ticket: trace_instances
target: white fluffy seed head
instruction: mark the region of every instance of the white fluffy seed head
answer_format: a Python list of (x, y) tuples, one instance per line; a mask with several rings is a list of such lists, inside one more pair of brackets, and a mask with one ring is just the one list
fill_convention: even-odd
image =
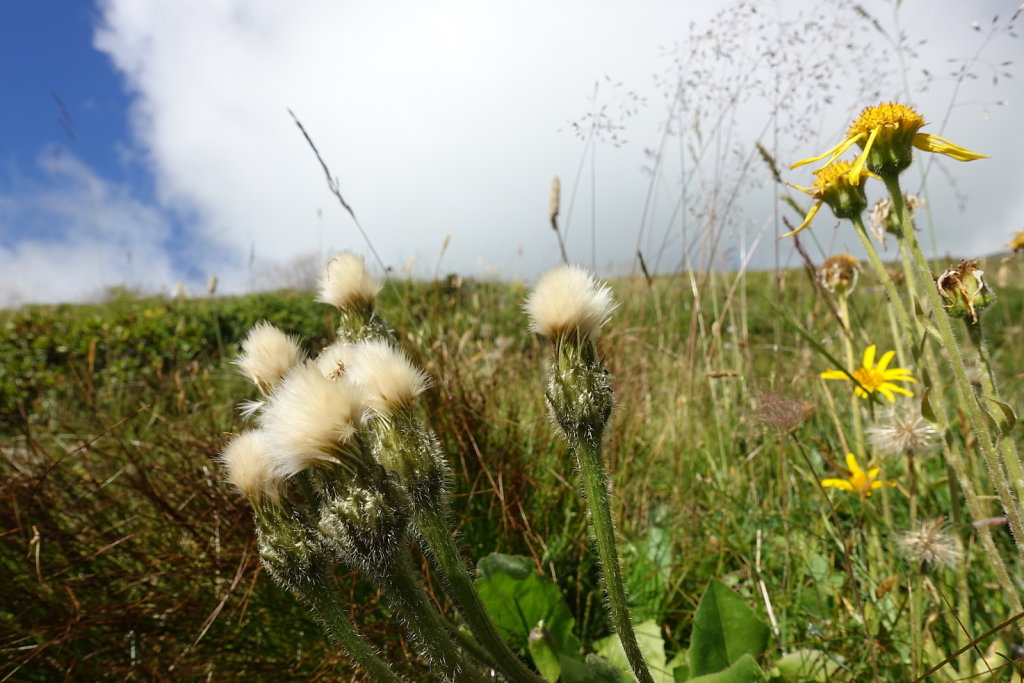
[(227, 481), (254, 503), (264, 499), (279, 500), (281, 481), (275, 474), (265, 433), (261, 430), (250, 430), (237, 435), (227, 444), (219, 459), (225, 468)]
[(242, 353), (235, 362), (242, 373), (249, 377), (263, 392), (268, 392), (282, 379), (289, 369), (304, 360), (304, 355), (296, 340), (266, 321), (261, 321), (252, 327), (242, 345)]
[(345, 376), (364, 390), (368, 407), (374, 414), (387, 418), (395, 411), (410, 405), (413, 399), (424, 391), (429, 385), (429, 379), (425, 373), (414, 365), (403, 352), (393, 347), (387, 341), (372, 340), (361, 342), (351, 347), (351, 357)]
[(315, 361), (317, 367), (324, 376), (329, 379), (337, 379), (347, 372), (352, 364), (354, 346), (349, 342), (341, 340), (333, 343), (323, 349)]
[(531, 329), (553, 340), (567, 333), (575, 333), (581, 338), (593, 341), (601, 328), (610, 318), (614, 303), (610, 289), (605, 285), (601, 285), (583, 268), (573, 265), (562, 265), (543, 274), (525, 301), (524, 307), (531, 320)]
[(275, 471), (281, 478), (287, 478), (322, 461), (333, 461), (336, 450), (346, 445), (358, 432), (365, 407), (362, 391), (343, 377), (333, 381), (325, 378), (315, 364), (308, 362), (294, 367), (285, 377), (270, 397), (260, 417), (261, 424), (266, 432)]
[(346, 251), (337, 255), (329, 261), (320, 278), (317, 301), (329, 304), (341, 309), (356, 304), (372, 304), (381, 287), (367, 272), (364, 258), (352, 252)]

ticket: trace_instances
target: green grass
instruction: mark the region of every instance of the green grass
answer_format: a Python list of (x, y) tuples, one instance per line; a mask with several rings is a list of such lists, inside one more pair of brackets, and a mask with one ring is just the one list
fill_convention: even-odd
[[(230, 365), (249, 326), (263, 318), (304, 339), (313, 354), (333, 338), (334, 313), (304, 292), (190, 301), (122, 298), (99, 306), (32, 307), (0, 314), (0, 497), (0, 679), (274, 680), (344, 677), (348, 667), (303, 609), (260, 573), (248, 505), (224, 485), (214, 458), (231, 432), (243, 427), (235, 406), (254, 392)], [(992, 593), (993, 576), (938, 453), (920, 459), (919, 519), (946, 516), (965, 549), (961, 582), (950, 569), (921, 576), (898, 552), (894, 536), (909, 525), (907, 498), (899, 487), (863, 502), (835, 490), (825, 497), (816, 480), (835, 475), (844, 455), (818, 374), (829, 366), (792, 327), (796, 322), (839, 358), (841, 354), (833, 314), (802, 271), (704, 276), (680, 276), (612, 282), (620, 306), (599, 345), (614, 376), (617, 405), (605, 448), (615, 477), (615, 507), (626, 567), (656, 568), (642, 562), (653, 529), (666, 531), (671, 549), (667, 589), (636, 600), (663, 624), (670, 653), (686, 647), (696, 603), (710, 578), (722, 578), (767, 620), (768, 603), (774, 616), (772, 647), (760, 661), (768, 670), (781, 653), (803, 648), (823, 649), (841, 663), (840, 680), (909, 678), (908, 585), (926, 591), (924, 664), (932, 665), (1012, 614)], [(563, 588), (585, 644), (608, 633), (575, 472), (546, 415), (543, 393), (548, 344), (529, 335), (521, 308), (524, 286), (451, 281), (437, 284), (388, 283), (377, 304), (412, 357), (436, 380), (421, 406), (451, 455), (456, 476), (454, 504), (464, 553), (473, 561), (493, 551), (524, 554)], [(996, 304), (984, 318), (1005, 400), (1021, 406), (1023, 292), (1019, 258)], [(344, 576), (354, 620), (406, 675), (420, 680), (426, 672), (373, 590)], [(881, 289), (866, 272), (850, 302), (859, 346), (892, 346)], [(1021, 641), (1019, 629), (986, 639), (964, 661), (985, 671), (980, 652), (995, 670)], [(799, 407), (794, 431), (784, 434), (765, 422), (766, 411), (779, 403), (769, 395), (787, 396)], [(844, 388), (832, 387), (839, 425), (850, 409)], [(999, 526), (995, 535), (1005, 558), (1016, 556), (1008, 531)], [(906, 484), (899, 459), (883, 462), (885, 477)], [(630, 580), (636, 595), (649, 577), (638, 570)], [(945, 401), (944, 385), (936, 381), (930, 398)]]

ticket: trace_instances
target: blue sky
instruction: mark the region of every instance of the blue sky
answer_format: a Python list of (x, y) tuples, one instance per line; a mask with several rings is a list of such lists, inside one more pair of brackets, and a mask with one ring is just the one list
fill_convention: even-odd
[[(328, 191), (319, 168), (286, 112), (293, 108), (309, 129), (385, 263), (395, 274), (431, 277), (435, 271), (526, 279), (559, 261), (546, 213), (551, 176), (562, 178), (562, 223), (571, 257), (604, 273), (631, 271), (637, 250), (663, 270), (709, 263), (717, 267), (799, 265), (791, 244), (774, 241), (785, 229), (777, 193), (752, 151), (759, 140), (786, 162), (828, 149), (860, 108), (883, 99), (909, 100), (927, 116), (930, 131), (994, 157), (971, 165), (942, 161), (929, 170), (925, 241), (952, 258), (990, 254), (1021, 228), (1024, 138), (1018, 134), (1024, 81), (1003, 76), (1021, 49), (1006, 25), (1015, 3), (907, 0), (898, 7), (882, 0), (864, 2), (877, 27), (856, 13), (854, 2), (643, 1), (639, 2), (492, 3), (458, 0), (432, 2), (214, 0), (6, 3), (0, 11), (0, 60), (9, 67), (0, 72), (0, 305), (96, 299), (115, 284), (153, 292), (201, 294), (211, 274), (220, 277), (222, 293), (300, 284), (336, 249), (368, 249)], [(861, 250), (855, 238), (823, 211), (806, 237), (814, 257)], [(905, 33), (903, 79), (889, 37)], [(805, 168), (784, 176), (796, 185), (811, 183)], [(953, 77), (960, 63), (968, 63), (972, 78)]]

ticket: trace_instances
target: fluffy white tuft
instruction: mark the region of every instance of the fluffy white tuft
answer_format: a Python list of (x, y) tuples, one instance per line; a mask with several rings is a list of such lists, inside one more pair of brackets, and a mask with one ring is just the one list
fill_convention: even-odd
[(308, 362), (294, 367), (285, 377), (270, 397), (260, 417), (260, 422), (266, 432), (275, 470), (281, 478), (287, 478), (321, 461), (334, 459), (332, 452), (352, 439), (359, 427), (365, 407), (362, 390), (344, 378), (333, 380), (326, 379), (315, 364)]
[(267, 321), (261, 321), (252, 327), (242, 345), (242, 355), (235, 361), (241, 372), (251, 379), (262, 390), (267, 393), (278, 383), (291, 368), (304, 360), (304, 355), (295, 339), (287, 335)]
[(264, 498), (276, 501), (280, 495), (280, 480), (275, 474), (265, 433), (261, 430), (249, 430), (233, 437), (219, 457), (226, 470), (226, 480), (252, 501), (257, 501)]
[(361, 303), (365, 304), (372, 303), (380, 289), (380, 285), (367, 273), (364, 258), (352, 252), (346, 251), (337, 255), (329, 261), (320, 278), (317, 301), (329, 304), (341, 309), (351, 305)]
[(576, 333), (582, 338), (593, 341), (604, 324), (608, 321), (615, 306), (610, 289), (605, 285), (601, 285), (583, 268), (573, 265), (562, 265), (551, 270), (541, 276), (533, 290), (526, 299), (524, 307), (531, 320), (531, 329), (553, 340), (566, 333)]
[(321, 373), (328, 379), (337, 379), (347, 372), (352, 363), (354, 345), (346, 341), (336, 341), (322, 350), (315, 362)]
[(351, 358), (346, 370), (346, 376), (365, 391), (367, 404), (372, 412), (383, 417), (388, 417), (396, 410), (407, 406), (429, 386), (429, 379), (425, 373), (414, 365), (403, 352), (393, 347), (387, 341), (373, 340), (361, 342), (351, 347)]

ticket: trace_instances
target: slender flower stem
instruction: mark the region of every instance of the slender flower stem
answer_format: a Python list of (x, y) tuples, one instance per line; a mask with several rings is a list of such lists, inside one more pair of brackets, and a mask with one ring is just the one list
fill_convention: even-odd
[(854, 225), (876, 274), (886, 291), (892, 309), (896, 311), (903, 333), (908, 341), (912, 340), (914, 327), (903, 301), (868, 235), (861, 216), (857, 215), (850, 219)]
[(493, 659), (498, 669), (511, 680), (540, 683), (542, 679), (534, 673), (518, 658), (501, 637), (485, 610), (443, 515), (435, 510), (428, 508), (420, 511), (415, 520), (415, 529), (426, 548), (429, 557), (470, 630)]
[(341, 606), (337, 589), (331, 584), (331, 588), (321, 591), (311, 591), (305, 596), (315, 617), (321, 624), (330, 637), (348, 653), (363, 669), (372, 680), (384, 683), (401, 683), (402, 679), (392, 671), (389, 665), (379, 658), (373, 650), (357, 632)]
[(1024, 523), (1016, 500), (1009, 486), (990, 431), (967, 376), (961, 352), (937, 289), (933, 286), (930, 269), (917, 241), (905, 204), (897, 175), (883, 178), (893, 202), (893, 207), (901, 218), (904, 242), (908, 245), (921, 278), (921, 283), (931, 307), (936, 328), (948, 355), (953, 372), (959, 402), (968, 415), (969, 422), (977, 437), (976, 441), (1009, 521), (1018, 552), (1024, 560)]
[[(844, 330), (842, 337), (847, 366), (852, 369), (857, 367), (852, 341), (852, 328), (849, 311), (848, 291), (838, 296), (839, 313)], [(853, 421), (855, 452), (859, 459), (866, 459), (864, 442), (863, 421), (859, 404), (860, 398), (855, 392), (850, 392), (851, 404), (851, 414)]]
[(430, 603), (412, 568), (408, 552), (402, 552), (385, 559), (368, 577), (385, 593), (390, 600), (394, 609), (406, 623), (407, 628), (424, 648), (432, 662), (447, 679), (459, 683), (468, 683), (486, 680), (482, 674), (470, 667), (450, 637), (440, 616)]
[(601, 565), (601, 576), (609, 603), (613, 627), (619, 637), (632, 670), (640, 683), (653, 683), (653, 679), (642, 656), (631, 621), (614, 538), (614, 529), (611, 519), (608, 483), (601, 458), (601, 447), (597, 439), (584, 437), (571, 440), (570, 445), (577, 458), (581, 473), (585, 495), (590, 512), (591, 523)]

